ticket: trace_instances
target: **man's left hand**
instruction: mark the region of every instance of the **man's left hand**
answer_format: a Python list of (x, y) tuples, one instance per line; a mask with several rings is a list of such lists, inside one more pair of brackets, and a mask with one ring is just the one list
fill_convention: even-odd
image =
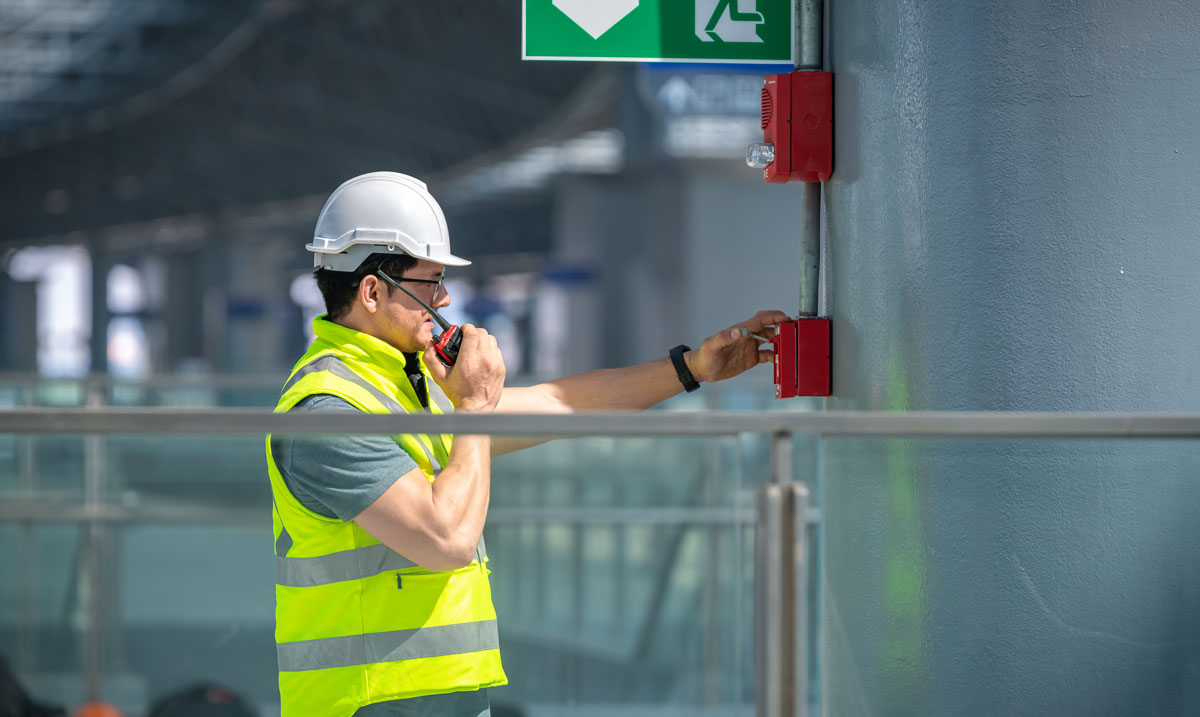
[(779, 311), (760, 311), (749, 319), (705, 339), (699, 348), (685, 354), (685, 360), (695, 379), (701, 382), (713, 382), (733, 377), (758, 364), (772, 361), (773, 351), (759, 349), (761, 342), (752, 335), (743, 336), (742, 328), (750, 333), (768, 337), (774, 335), (774, 325), (791, 320), (787, 314)]

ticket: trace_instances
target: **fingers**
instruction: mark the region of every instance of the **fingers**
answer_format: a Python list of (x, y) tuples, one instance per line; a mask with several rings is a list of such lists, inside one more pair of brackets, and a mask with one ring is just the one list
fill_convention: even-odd
[(498, 341), (494, 335), (489, 334), (487, 330), (481, 327), (472, 326), (476, 337), (477, 342), (476, 349), (489, 358), (494, 357), (499, 355)]
[(761, 334), (754, 333), (745, 327), (739, 327), (733, 331), (742, 338), (747, 338), (752, 339), (760, 343), (770, 341), (775, 332), (771, 327), (766, 327), (761, 330)]
[(758, 312), (748, 320), (738, 325), (745, 327), (751, 331), (757, 333), (766, 326), (772, 326), (792, 320), (790, 316), (778, 310), (765, 310)]
[(757, 353), (758, 364), (773, 362), (775, 355), (773, 351), (767, 350), (759, 350)]
[(431, 344), (424, 352), (424, 364), (436, 382), (440, 385), (444, 384), (450, 372), (450, 368), (444, 365)]
[(485, 329), (471, 324), (464, 324), (461, 328), (463, 335), (462, 344), (460, 350), (460, 355), (467, 353), (480, 353), (490, 356), (499, 356), (498, 340)]
[(460, 354), (467, 353), (471, 353), (478, 350), (481, 329), (471, 324), (463, 324), (461, 328), (463, 338), (460, 347)]

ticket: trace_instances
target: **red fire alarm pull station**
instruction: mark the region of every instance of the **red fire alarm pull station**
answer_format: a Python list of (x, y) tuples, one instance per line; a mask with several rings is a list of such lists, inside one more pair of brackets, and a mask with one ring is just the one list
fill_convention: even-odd
[(777, 325), (777, 334), (770, 340), (774, 346), (774, 374), (776, 398), (787, 398), (801, 396), (829, 396), (831, 392), (831, 323), (829, 319), (817, 318), (800, 318)]
[(783, 183), (794, 180), (808, 182), (825, 182), (831, 177), (833, 164), (833, 73), (814, 71), (795, 71), (765, 77), (762, 92), (761, 122), (764, 136), (763, 143), (751, 145), (747, 154), (747, 162), (750, 166), (763, 169), (764, 182)]

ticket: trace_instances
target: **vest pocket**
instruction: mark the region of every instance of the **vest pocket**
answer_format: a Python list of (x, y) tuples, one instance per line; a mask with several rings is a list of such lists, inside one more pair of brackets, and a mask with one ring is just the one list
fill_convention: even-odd
[(474, 564), (453, 572), (399, 571), (362, 580), (362, 610), (364, 632), (368, 633), (496, 619), (490, 600), (490, 590), (486, 573)]

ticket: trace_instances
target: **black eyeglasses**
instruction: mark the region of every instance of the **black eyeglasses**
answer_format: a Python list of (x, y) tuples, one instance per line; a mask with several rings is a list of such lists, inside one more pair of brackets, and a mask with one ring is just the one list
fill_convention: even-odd
[(383, 272), (376, 270), (377, 274), (395, 287), (407, 292), (404, 288), (400, 286), (400, 282), (406, 282), (436, 285), (433, 292), (433, 298), (435, 301), (443, 289), (443, 283), (445, 278), (444, 274), (436, 280), (402, 277), (398, 280), (392, 278)]

